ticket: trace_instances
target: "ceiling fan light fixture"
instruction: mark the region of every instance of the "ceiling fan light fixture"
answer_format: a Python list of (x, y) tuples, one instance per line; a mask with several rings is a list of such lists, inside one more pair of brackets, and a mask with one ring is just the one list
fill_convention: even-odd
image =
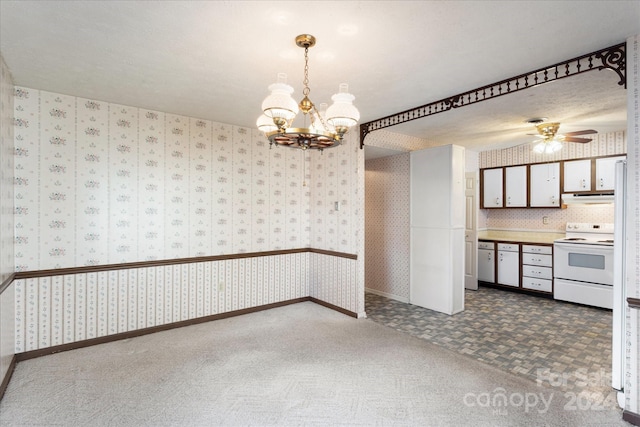
[[(269, 140), (270, 146), (279, 145), (305, 150), (310, 149), (322, 150), (340, 145), (344, 135), (351, 127), (356, 125), (360, 118), (359, 112), (353, 104), (354, 96), (348, 92), (348, 85), (344, 83), (340, 84), (338, 93), (332, 96), (333, 103), (328, 109), (322, 103), (319, 110), (309, 97), (310, 93), (308, 71), (308, 49), (314, 46), (316, 41), (314, 36), (307, 34), (303, 34), (296, 37), (295, 41), (297, 46), (303, 48), (305, 61), (303, 87), (303, 98), (299, 104), (292, 98), (293, 88), (286, 83), (286, 74), (278, 74), (278, 82), (269, 86), (270, 94), (262, 103), (263, 117), (258, 118), (257, 125)], [(304, 121), (303, 127), (294, 127), (293, 123), (300, 109), (303, 113)], [(268, 123), (269, 118), (272, 122)]]
[(549, 139), (545, 139), (538, 142), (533, 146), (533, 151), (540, 154), (551, 154), (556, 152), (562, 149), (563, 145), (562, 141), (557, 138), (553, 138)]

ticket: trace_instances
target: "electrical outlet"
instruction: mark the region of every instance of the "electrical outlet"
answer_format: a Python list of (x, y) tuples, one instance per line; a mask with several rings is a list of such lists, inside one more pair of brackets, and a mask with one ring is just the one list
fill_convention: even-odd
[(223, 282), (219, 282), (218, 287), (218, 291), (220, 292), (224, 292), (225, 290), (225, 283)]
[(549, 219), (548, 216), (543, 216), (542, 221), (544, 225), (545, 223), (545, 225), (549, 223)]

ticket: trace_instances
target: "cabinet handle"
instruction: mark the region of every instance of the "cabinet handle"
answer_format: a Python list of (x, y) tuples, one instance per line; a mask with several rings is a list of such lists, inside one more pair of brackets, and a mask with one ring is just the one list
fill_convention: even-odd
[(497, 197), (496, 200), (496, 205), (497, 205), (501, 204), (499, 202), (499, 197)]
[(604, 185), (604, 181), (602, 177), (600, 180), (600, 187), (601, 189)]
[(488, 259), (490, 262), (492, 258), (490, 252), (488, 255)]
[(586, 188), (586, 180), (584, 179), (582, 179), (582, 188)]

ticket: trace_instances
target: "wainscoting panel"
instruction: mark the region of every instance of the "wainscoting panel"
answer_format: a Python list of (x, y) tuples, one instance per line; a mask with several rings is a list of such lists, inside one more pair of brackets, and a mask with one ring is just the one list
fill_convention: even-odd
[[(2, 295), (2, 304), (15, 300), (15, 353), (19, 353), (177, 322), (310, 296), (309, 263), (310, 256), (323, 257), (328, 271), (318, 271), (323, 283), (333, 285), (321, 293), (329, 303), (355, 311), (355, 275), (344, 274), (357, 265), (355, 260), (306, 252), (296, 253), (125, 269), (17, 279)], [(338, 287), (338, 275), (346, 276), (349, 286)], [(13, 330), (13, 321), (5, 324)], [(2, 359), (2, 369), (9, 362)], [(3, 335), (5, 323), (3, 318)]]
[[(9, 286), (5, 291), (0, 294), (0, 383), (2, 383), (11, 365), (12, 360), (14, 356), (15, 340), (15, 331), (13, 314), (14, 296), (14, 286)], [(0, 399), (2, 395), (2, 391), (0, 388)]]
[(317, 299), (352, 312), (357, 313), (359, 317), (364, 316), (364, 289), (359, 289), (363, 282), (358, 280), (358, 260), (327, 255), (319, 253), (311, 253), (310, 264), (311, 275), (310, 280), (310, 296)]

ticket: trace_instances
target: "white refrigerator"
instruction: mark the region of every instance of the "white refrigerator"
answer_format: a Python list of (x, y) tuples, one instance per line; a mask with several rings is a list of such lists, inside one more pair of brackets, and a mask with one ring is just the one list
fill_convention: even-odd
[(618, 404), (624, 408), (624, 398), (625, 350), (626, 302), (626, 285), (625, 268), (626, 247), (627, 243), (625, 230), (626, 226), (626, 161), (622, 160), (616, 162), (615, 176), (614, 218), (614, 260), (613, 309), (612, 314), (613, 318), (612, 355), (612, 387), (618, 391)]

